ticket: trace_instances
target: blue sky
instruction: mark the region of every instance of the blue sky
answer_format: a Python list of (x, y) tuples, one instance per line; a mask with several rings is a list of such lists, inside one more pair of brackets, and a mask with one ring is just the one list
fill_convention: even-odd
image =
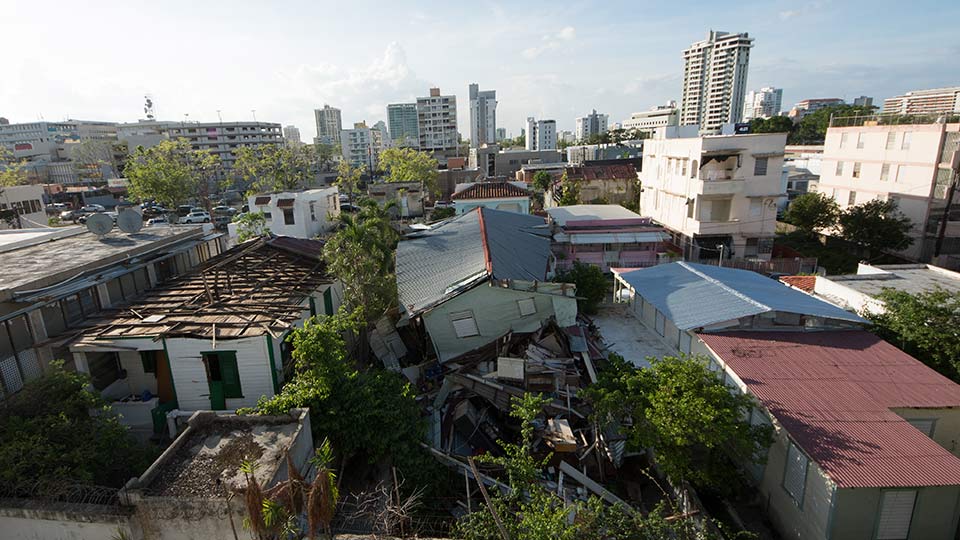
[(526, 116), (557, 119), (559, 129), (573, 129), (575, 117), (593, 109), (610, 114), (611, 124), (669, 99), (679, 99), (682, 71), (681, 51), (712, 29), (750, 33), (755, 39), (748, 80), (750, 89), (770, 85), (784, 88), (784, 108), (803, 98), (873, 96), (878, 100), (912, 89), (960, 85), (960, 3), (943, 1), (901, 1), (627, 2), (519, 2), (257, 1), (22, 1), (0, 0), (0, 32), (6, 53), (0, 59), (0, 114), (15, 122), (68, 117), (128, 121), (140, 118), (143, 94), (152, 93), (161, 119), (216, 120), (218, 108), (225, 120), (252, 118), (297, 125), (307, 141), (315, 134), (312, 109), (325, 103), (342, 108), (344, 122), (384, 120), (386, 103), (412, 100), (433, 85), (458, 96), (460, 132), (467, 133), (467, 87), (471, 81), (498, 92), (498, 125), (517, 135)]

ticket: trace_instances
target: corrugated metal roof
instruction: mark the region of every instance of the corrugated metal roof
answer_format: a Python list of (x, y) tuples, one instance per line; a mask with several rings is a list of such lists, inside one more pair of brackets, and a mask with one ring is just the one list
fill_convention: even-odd
[(262, 195), (264, 196), (256, 196), (254, 200), (254, 204), (257, 205), (265, 205), (269, 204), (271, 200), (271, 196), (267, 195)]
[(689, 330), (757, 314), (776, 311), (865, 323), (863, 318), (811, 296), (790, 288), (779, 282), (751, 271), (685, 262), (676, 262), (619, 274), (635, 291), (659, 310), (680, 329)]
[(292, 208), (294, 205), (295, 199), (291, 198), (282, 198), (277, 200), (277, 208)]
[(490, 277), (490, 272), (496, 279), (545, 280), (550, 254), (550, 239), (543, 218), (482, 208), (478, 208), (420, 233), (414, 238), (401, 242), (397, 249), (397, 281), (399, 300), (409, 313), (418, 313)]
[(522, 197), (528, 197), (530, 192), (509, 182), (478, 182), (463, 190), (451, 195), (451, 200), (476, 199), (511, 198)]
[(947, 485), (960, 485), (960, 460), (890, 410), (902, 407), (931, 408), (960, 406), (960, 387), (878, 337), (864, 330), (816, 332), (728, 332), (698, 335), (747, 386), (786, 430), (794, 442), (841, 488), (874, 487), (913, 487)]
[(583, 244), (640, 243), (656, 243), (665, 241), (669, 239), (668, 234), (661, 232), (629, 232), (607, 233), (592, 233), (588, 231), (578, 232), (579, 233), (568, 234), (560, 232), (555, 234), (554, 239), (558, 242), (567, 242), (578, 245)]

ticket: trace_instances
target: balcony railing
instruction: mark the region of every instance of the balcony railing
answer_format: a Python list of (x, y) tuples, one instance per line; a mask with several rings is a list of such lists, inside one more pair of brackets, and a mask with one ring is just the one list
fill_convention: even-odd
[(960, 114), (955, 113), (923, 114), (888, 114), (840, 116), (831, 116), (830, 127), (850, 127), (896, 125), (909, 125), (941, 123), (960, 123)]

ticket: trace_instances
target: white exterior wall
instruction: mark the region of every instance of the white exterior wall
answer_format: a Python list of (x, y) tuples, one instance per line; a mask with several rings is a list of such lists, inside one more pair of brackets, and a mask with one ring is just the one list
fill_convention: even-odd
[[(39, 185), (19, 185), (0, 188), (0, 209), (9, 209), (16, 205), (28, 211), (19, 214), (21, 229), (48, 227), (48, 218), (45, 212), (43, 201), (43, 188)], [(30, 212), (31, 205), (39, 210), (35, 212)], [(4, 228), (5, 224), (0, 221), (0, 228)]]
[(693, 44), (683, 52), (685, 61), (683, 92), (681, 100), (681, 125), (699, 125), (702, 131), (718, 131), (723, 124), (740, 122), (744, 99), (749, 61), (749, 51), (753, 41), (746, 33), (736, 34), (711, 30), (706, 39)]
[(677, 126), (679, 121), (679, 110), (675, 107), (659, 107), (648, 111), (632, 113), (630, 118), (622, 121), (622, 127), (627, 130), (631, 130), (636, 129), (642, 131), (652, 133), (657, 127)]
[(179, 409), (184, 411), (207, 410), (211, 408), (207, 375), (202, 359), (202, 353), (217, 351), (235, 351), (243, 398), (226, 398), (226, 406), (228, 410), (244, 407), (254, 407), (261, 396), (270, 397), (274, 395), (266, 338), (263, 335), (235, 340), (217, 340), (215, 349), (211, 340), (180, 338), (167, 339), (166, 343)]
[(859, 313), (866, 311), (873, 313), (879, 313), (883, 311), (883, 303), (866, 294), (845, 286), (842, 282), (835, 282), (829, 279), (829, 277), (818, 276), (815, 282), (815, 286), (814, 290), (815, 294), (821, 296), (845, 309)]
[[(308, 239), (330, 231), (334, 228), (337, 217), (340, 213), (339, 194), (337, 186), (323, 189), (310, 190), (299, 192), (286, 192), (272, 194), (270, 203), (266, 205), (255, 205), (256, 196), (249, 196), (248, 201), (251, 212), (262, 211), (271, 215), (266, 224), (272, 233), (277, 235)], [(293, 212), (294, 216), (294, 225), (285, 225), (283, 210), (277, 207), (277, 200), (294, 198)], [(315, 219), (311, 219), (310, 203), (314, 203), (314, 215)], [(235, 236), (236, 227), (230, 227), (231, 236)]]

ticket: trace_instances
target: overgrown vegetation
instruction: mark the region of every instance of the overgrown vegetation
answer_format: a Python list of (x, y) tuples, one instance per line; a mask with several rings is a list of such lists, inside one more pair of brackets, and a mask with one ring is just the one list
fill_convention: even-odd
[(13, 155), (5, 146), (0, 145), (0, 192), (5, 187), (10, 187), (27, 183), (26, 160), (17, 159)]
[(207, 198), (210, 183), (213, 179), (219, 164), (219, 159), (208, 152), (193, 150), (187, 139), (165, 140), (150, 148), (138, 147), (127, 163), (124, 173), (130, 183), (129, 192), (132, 199), (155, 200), (171, 210), (180, 204), (199, 198)]
[(455, 216), (455, 208), (451, 207), (442, 207), (440, 208), (435, 208), (431, 211), (430, 215), (430, 219), (434, 221), (445, 219)]
[(806, 115), (796, 124), (789, 117), (778, 116), (767, 119), (754, 119), (750, 121), (752, 133), (788, 133), (787, 144), (798, 145), (814, 145), (823, 144), (827, 130), (832, 115), (837, 117), (850, 116), (859, 116), (875, 114), (876, 108), (872, 106), (868, 107), (842, 104), (824, 107)]
[(237, 224), (237, 234), (239, 243), (250, 239), (270, 234), (270, 228), (267, 226), (265, 214), (262, 210), (257, 212), (247, 212), (239, 214), (234, 217), (233, 222)]
[(809, 236), (813, 236), (817, 231), (835, 226), (840, 213), (839, 205), (833, 199), (821, 193), (812, 192), (800, 195), (791, 202), (784, 216), (785, 221), (797, 227), (800, 231)]
[(153, 447), (139, 444), (111, 411), (107, 403), (90, 386), (89, 376), (64, 369), (62, 361), (53, 362), (44, 375), (27, 383), (20, 392), (7, 397), (0, 408), (0, 491), (21, 496), (32, 496), (37, 484), (79, 484), (121, 488), (131, 477), (141, 475), (159, 453)]
[(546, 192), (553, 183), (552, 175), (546, 171), (538, 171), (533, 175), (532, 182), (532, 187), (537, 191), (542, 192)]
[(880, 200), (874, 199), (859, 205), (848, 208), (838, 218), (841, 235), (844, 239), (861, 246), (867, 250), (868, 257), (886, 251), (897, 251), (908, 248), (914, 241), (908, 234), (912, 226), (911, 220), (898, 211), (896, 202), (889, 200)]
[(609, 289), (609, 282), (598, 266), (575, 261), (570, 269), (558, 273), (553, 281), (564, 283), (572, 283), (576, 285), (578, 309), (587, 314), (595, 314), (603, 301)]
[(314, 178), (314, 172), (318, 167), (318, 155), (305, 146), (275, 145), (263, 145), (258, 147), (246, 146), (237, 149), (237, 158), (233, 167), (233, 173), (246, 181), (250, 191), (256, 193), (263, 192), (286, 191), (301, 189), (309, 186)]
[(356, 196), (361, 179), (366, 170), (365, 166), (354, 167), (348, 162), (344, 160), (338, 163), (337, 168), (338, 175), (335, 183), (340, 193), (347, 193), (349, 204), (353, 205), (355, 196)]
[(561, 196), (559, 202), (560, 206), (576, 205), (581, 203), (580, 198), (581, 188), (578, 182), (569, 178), (565, 171), (560, 182)]
[(395, 147), (384, 150), (379, 157), (379, 166), (384, 172), (386, 182), (421, 182), (421, 193), (438, 193), (437, 183), (439, 178), (438, 163), (430, 154), (410, 148), (402, 147)]

